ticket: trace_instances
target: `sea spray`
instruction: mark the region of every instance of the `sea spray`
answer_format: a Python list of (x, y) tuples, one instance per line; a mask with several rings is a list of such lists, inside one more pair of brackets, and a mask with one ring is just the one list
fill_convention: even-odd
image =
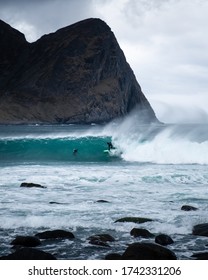
[(168, 127), (159, 133), (151, 140), (147, 139), (141, 141), (142, 138), (141, 135), (137, 138), (135, 134), (132, 140), (125, 141), (121, 141), (117, 140), (116, 144), (119, 146), (122, 151), (122, 155), (123, 159), (131, 162), (135, 161), (140, 162), (147, 162), (163, 164), (208, 164), (208, 153), (206, 152), (208, 149), (208, 141), (200, 142), (191, 141), (189, 138), (181, 137), (172, 135), (172, 128)]
[(154, 124), (146, 125), (136, 122), (135, 116), (130, 116), (114, 128), (115, 124), (108, 127), (112, 134), (113, 143), (121, 153), (123, 159), (130, 162), (147, 162), (165, 164), (208, 164), (208, 135), (207, 126), (203, 124), (199, 125), (190, 124), (188, 125), (181, 124), (177, 125)]

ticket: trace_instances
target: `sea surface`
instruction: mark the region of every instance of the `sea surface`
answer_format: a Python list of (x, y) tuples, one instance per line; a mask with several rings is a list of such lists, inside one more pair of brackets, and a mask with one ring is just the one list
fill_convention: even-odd
[[(155, 124), (145, 125), (139, 124), (131, 117), (122, 122), (115, 122), (104, 126), (96, 125), (83, 126), (71, 125), (32, 125), (0, 126), (0, 256), (6, 255), (13, 252), (11, 241), (18, 235), (32, 235), (47, 230), (61, 229), (70, 231), (75, 235), (75, 239), (67, 240), (43, 241), (38, 248), (53, 254), (59, 259), (102, 259), (109, 253), (123, 253), (128, 244), (135, 242), (154, 242), (154, 238), (147, 239), (131, 237), (130, 232), (133, 228), (144, 228), (157, 235), (161, 233), (169, 235), (174, 240), (173, 244), (166, 246), (175, 253), (178, 259), (192, 259), (192, 253), (208, 251), (208, 237), (192, 236), (192, 229), (194, 225), (208, 222), (208, 124)], [(107, 247), (91, 245), (88, 238), (93, 235), (104, 233), (112, 235), (116, 240)], [(115, 223), (116, 219), (127, 217), (144, 217), (154, 220), (143, 224), (127, 223)], [(24, 188), (19, 186), (24, 182), (40, 184), (47, 188)], [(181, 210), (182, 205), (192, 205), (199, 210), (186, 212)], [(104, 153), (110, 140), (115, 148), (109, 153)], [(73, 149), (78, 149), (77, 154), (73, 154)]]

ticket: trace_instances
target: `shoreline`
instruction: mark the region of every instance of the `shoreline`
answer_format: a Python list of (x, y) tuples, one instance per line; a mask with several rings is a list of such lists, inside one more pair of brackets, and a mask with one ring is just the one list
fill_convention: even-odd
[[(195, 235), (193, 227), (193, 233), (180, 235), (178, 234), (169, 235), (165, 234), (150, 232), (146, 228), (152, 221), (148, 219), (139, 217), (125, 217), (114, 222), (115, 229), (104, 230), (95, 228), (88, 228), (80, 227), (70, 230), (66, 228), (59, 229), (41, 228), (32, 228), (0, 229), (1, 235), (1, 246), (0, 259), (42, 259), (42, 254), (47, 253), (46, 257), (50, 256), (58, 260), (77, 260), (132, 259), (146, 260), (151, 259), (155, 260), (160, 259), (194, 260), (201, 259), (208, 260), (208, 224), (204, 224), (207, 231), (207, 236)], [(116, 227), (119, 222), (129, 224), (133, 229), (129, 232), (119, 231)], [(140, 254), (133, 252), (133, 255), (125, 255), (129, 248), (136, 246), (142, 246), (142, 254), (140, 248)], [(198, 211), (194, 207), (186, 205), (188, 210), (180, 210), (183, 211)], [(101, 204), (106, 204), (110, 202), (101, 200), (95, 202)], [(183, 254), (179, 252), (179, 248), (184, 248)], [(5, 242), (3, 242), (2, 236), (7, 236)], [(26, 248), (26, 253), (21, 249)], [(50, 204), (58, 204), (56, 201)], [(37, 250), (37, 256), (33, 253)]]

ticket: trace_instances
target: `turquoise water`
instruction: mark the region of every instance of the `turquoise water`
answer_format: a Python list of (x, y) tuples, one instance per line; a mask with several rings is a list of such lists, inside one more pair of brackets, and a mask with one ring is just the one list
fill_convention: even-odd
[[(111, 139), (107, 137), (100, 138), (87, 136), (87, 137), (74, 138), (74, 137), (47, 138), (31, 139), (33, 138), (25, 139), (12, 139), (0, 140), (0, 147), (1, 161), (4, 162), (18, 161), (37, 162), (49, 162), (54, 161), (63, 162), (67, 161), (68, 162), (74, 161), (89, 162), (93, 161), (100, 162), (108, 160), (106, 156), (103, 151), (108, 148), (106, 144)], [(74, 149), (78, 149), (78, 153), (75, 155), (73, 152)]]
[[(137, 125), (133, 119), (127, 119), (122, 122), (117, 122), (103, 126), (94, 125), (86, 126), (65, 125), (61, 126), (0, 126), (0, 256), (11, 252), (10, 242), (17, 235), (32, 235), (42, 230), (55, 229), (63, 229), (72, 231), (76, 238), (72, 241), (60, 241), (44, 243), (39, 248), (54, 254), (60, 259), (102, 259), (108, 252), (124, 252), (126, 244), (145, 240), (129, 236), (132, 227), (139, 227), (147, 229), (155, 234), (164, 233), (169, 234), (175, 242), (168, 247), (174, 251), (179, 259), (189, 259), (193, 253), (207, 250), (208, 239), (204, 237), (195, 237), (191, 235), (192, 227), (196, 224), (208, 222), (208, 125), (164, 125), (160, 124), (144, 125)], [(108, 248), (102, 248), (88, 243), (87, 239), (92, 234), (109, 233), (117, 240)], [(115, 223), (116, 220), (125, 216), (139, 216), (153, 219), (153, 221), (139, 226), (132, 223)], [(46, 186), (46, 189), (32, 189), (20, 188), (21, 182), (32, 182)], [(181, 211), (181, 206), (187, 204), (197, 207), (199, 211), (189, 212)], [(107, 141), (111, 141), (116, 148), (109, 155), (103, 152), (107, 147)], [(100, 199), (109, 201), (109, 203), (97, 203)], [(73, 149), (78, 149), (78, 153), (74, 156)], [(148, 242), (154, 242), (153, 238)]]

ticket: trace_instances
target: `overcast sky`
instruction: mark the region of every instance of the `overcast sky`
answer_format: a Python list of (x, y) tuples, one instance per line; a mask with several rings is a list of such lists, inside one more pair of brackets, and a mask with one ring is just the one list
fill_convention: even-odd
[(126, 56), (127, 60), (132, 68), (145, 95), (150, 102), (159, 119), (166, 122), (208, 122), (208, 36), (207, 32), (208, 22), (208, 0), (0, 0), (0, 18), (25, 34), (27, 40), (31, 42), (36, 40), (43, 35), (55, 31), (60, 28), (90, 17), (98, 17), (102, 19), (110, 26)]

